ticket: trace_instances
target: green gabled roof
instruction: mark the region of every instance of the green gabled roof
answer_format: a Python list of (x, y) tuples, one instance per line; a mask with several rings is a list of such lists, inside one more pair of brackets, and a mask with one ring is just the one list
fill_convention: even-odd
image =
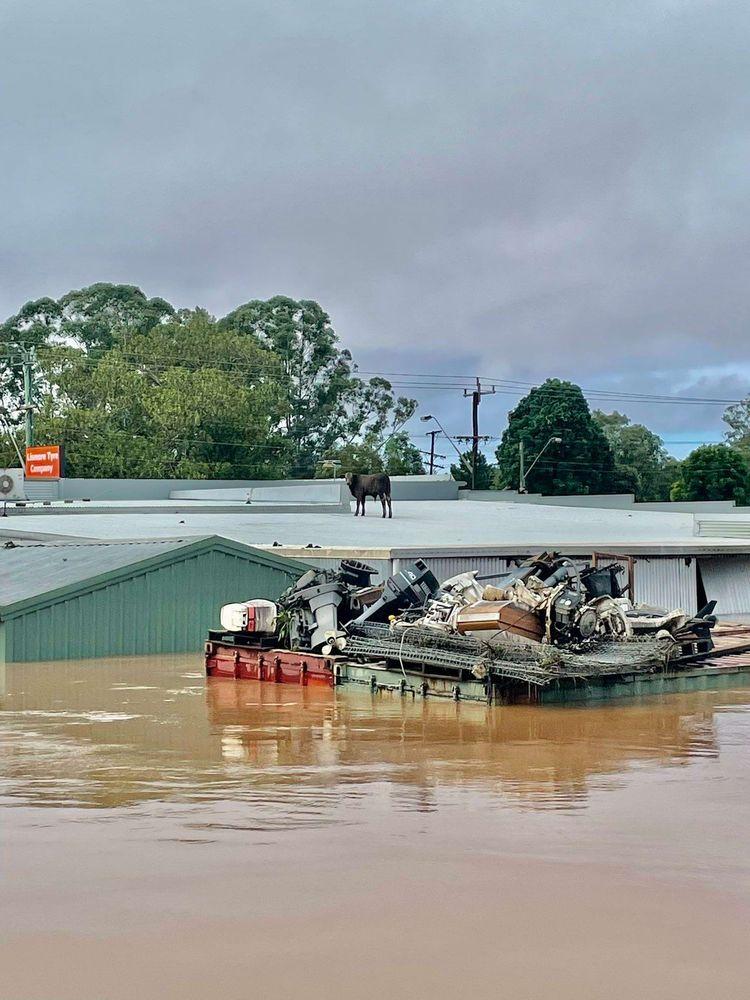
[(85, 541), (81, 542), (31, 543), (27, 542), (15, 543), (10, 548), (0, 544), (0, 615), (14, 617), (19, 613), (52, 603), (57, 600), (88, 592), (150, 570), (206, 552), (221, 551), (231, 555), (246, 557), (249, 561), (293, 575), (300, 575), (312, 567), (308, 564), (279, 556), (218, 535), (180, 539), (141, 539), (113, 542)]

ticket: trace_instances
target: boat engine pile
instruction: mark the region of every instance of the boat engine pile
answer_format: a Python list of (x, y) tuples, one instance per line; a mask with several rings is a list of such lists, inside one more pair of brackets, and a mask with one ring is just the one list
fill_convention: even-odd
[(373, 586), (374, 569), (356, 560), (344, 560), (337, 569), (311, 569), (275, 602), (257, 600), (222, 608), (223, 633), (211, 633), (211, 638), (229, 638), (234, 645), (317, 655), (329, 662), (372, 666), (401, 676), (469, 680), (483, 684), (488, 696), (511, 685), (547, 686), (555, 682), (670, 670), (708, 654), (713, 647), (714, 602), (692, 617), (681, 609), (665, 610), (632, 603), (620, 581), (624, 567), (618, 564), (580, 566), (560, 554), (544, 553), (522, 562), (510, 572), (487, 583), (474, 571), (464, 572), (440, 583), (422, 559), (399, 570), (379, 586)]

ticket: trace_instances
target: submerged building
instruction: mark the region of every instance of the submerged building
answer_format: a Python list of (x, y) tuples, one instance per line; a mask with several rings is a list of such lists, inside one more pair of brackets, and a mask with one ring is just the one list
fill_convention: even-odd
[(695, 612), (713, 598), (722, 617), (750, 615), (750, 511), (727, 504), (637, 504), (628, 496), (549, 498), (496, 493), (462, 494), (448, 477), (394, 479), (394, 519), (382, 519), (373, 503), (366, 518), (354, 518), (345, 486), (339, 482), (241, 483), (69, 480), (56, 493), (7, 507), (9, 516), (0, 522), (0, 631), (6, 659), (45, 659), (200, 649), (205, 630), (215, 623), (220, 604), (260, 593), (273, 599), (308, 566), (334, 566), (347, 557), (371, 563), (381, 579), (419, 556), (441, 580), (471, 568), (488, 580), (504, 573), (519, 560), (543, 550), (559, 551), (583, 563), (598, 551), (611, 559), (633, 557), (635, 601)]

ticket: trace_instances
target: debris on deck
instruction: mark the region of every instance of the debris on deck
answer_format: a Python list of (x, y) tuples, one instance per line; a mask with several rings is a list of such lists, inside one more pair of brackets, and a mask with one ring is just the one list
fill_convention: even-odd
[(750, 649), (750, 628), (717, 624), (714, 601), (693, 616), (680, 609), (666, 610), (633, 603), (633, 562), (604, 562), (599, 553), (583, 568), (560, 554), (546, 552), (520, 563), (514, 570), (487, 583), (473, 570), (439, 582), (422, 559), (398, 571), (377, 587), (371, 583), (376, 571), (358, 560), (344, 560), (338, 569), (308, 570), (276, 603), (258, 599), (225, 606), (221, 612), (222, 631), (211, 632), (206, 647), (207, 673), (285, 682), (338, 684), (349, 680), (407, 692), (498, 701), (547, 700), (550, 692), (605, 690), (647, 676), (677, 676), (683, 670), (695, 675), (696, 666), (707, 659)]

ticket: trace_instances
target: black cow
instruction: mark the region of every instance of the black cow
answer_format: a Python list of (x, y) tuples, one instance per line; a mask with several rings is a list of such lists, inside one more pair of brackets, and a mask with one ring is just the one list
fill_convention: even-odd
[(355, 516), (361, 515), (365, 517), (365, 500), (368, 495), (381, 501), (384, 519), (388, 509), (388, 517), (392, 517), (391, 490), (391, 484), (389, 476), (385, 474), (366, 475), (347, 473), (345, 478), (352, 495), (356, 500)]

